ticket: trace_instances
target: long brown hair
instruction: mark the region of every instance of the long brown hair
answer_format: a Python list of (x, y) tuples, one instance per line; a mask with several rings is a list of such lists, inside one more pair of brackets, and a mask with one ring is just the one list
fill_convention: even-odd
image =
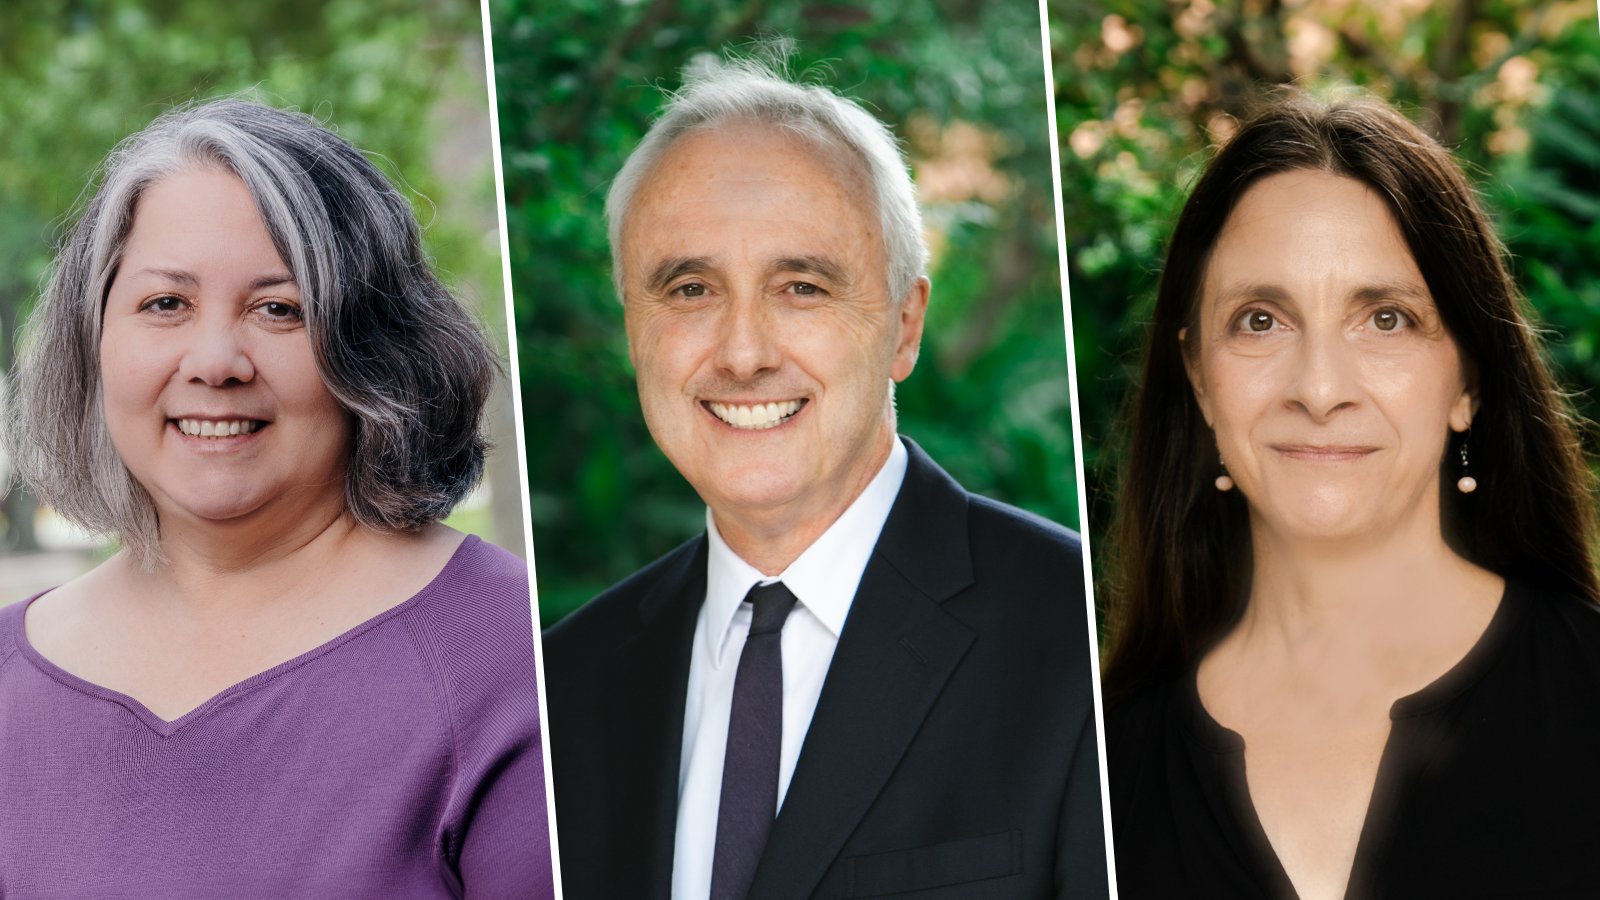
[(1506, 577), (1600, 601), (1592, 554), (1595, 543), (1594, 477), (1585, 466), (1572, 410), (1547, 369), (1522, 299), (1508, 274), (1503, 251), (1470, 183), (1447, 151), (1399, 113), (1370, 97), (1323, 103), (1294, 90), (1275, 95), (1211, 160), (1181, 212), (1167, 251), (1138, 388), (1126, 414), (1128, 439), (1112, 533), (1108, 609), (1110, 631), (1103, 685), (1109, 701), (1180, 674), (1241, 616), (1250, 588), (1252, 561), (1247, 505), (1239, 493), (1214, 490), (1218, 452), (1186, 377), (1178, 331), (1192, 323), (1209, 254), (1235, 204), (1252, 185), (1271, 174), (1311, 169), (1356, 179), (1383, 196), (1477, 387), (1479, 406), (1471, 432), (1471, 466), (1480, 488), (1468, 496), (1453, 489), (1461, 436), (1452, 436), (1440, 465), (1444, 537), (1461, 556)]

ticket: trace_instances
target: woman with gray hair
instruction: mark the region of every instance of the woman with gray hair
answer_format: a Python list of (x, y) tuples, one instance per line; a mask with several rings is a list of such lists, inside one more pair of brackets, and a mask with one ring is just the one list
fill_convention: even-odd
[(409, 205), (359, 152), (308, 117), (236, 99), (173, 110), (114, 150), (101, 184), (63, 245), (33, 320), (6, 405), (4, 445), (40, 500), (79, 525), (120, 536), (123, 549), (87, 575), (0, 612), (0, 893), (6, 896), (525, 897), (551, 895), (527, 566), (511, 554), (437, 524), (480, 478), (486, 448), (478, 427), (496, 363), (471, 318), (428, 268)]

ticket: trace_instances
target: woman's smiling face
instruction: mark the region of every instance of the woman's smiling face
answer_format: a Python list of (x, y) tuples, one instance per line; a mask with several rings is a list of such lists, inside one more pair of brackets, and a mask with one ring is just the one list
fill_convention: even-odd
[(1318, 539), (1381, 538), (1405, 527), (1439, 527), (1439, 465), (1450, 430), (1466, 431), (1476, 405), (1456, 344), (1444, 327), (1427, 286), (1384, 200), (1359, 180), (1319, 171), (1295, 171), (1269, 176), (1247, 190), (1228, 219), (1209, 257), (1193, 323), (1181, 336), (1193, 389), (1232, 477), (1250, 505), (1253, 525), (1287, 537)]
[(144, 191), (104, 306), (100, 346), (103, 409), (110, 436), (127, 468), (153, 498), (164, 529), (174, 520), (236, 521), (260, 515), (300, 516), (311, 506), (339, 502), (352, 436), (352, 424), (317, 372), (302, 312), (303, 301), (293, 275), (279, 255), (245, 184), (229, 171), (209, 166), (167, 176)]

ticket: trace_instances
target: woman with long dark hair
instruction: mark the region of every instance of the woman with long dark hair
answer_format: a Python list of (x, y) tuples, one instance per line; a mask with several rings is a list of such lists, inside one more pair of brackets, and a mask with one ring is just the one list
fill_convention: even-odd
[(1119, 887), (1122, 896), (1447, 897), (1600, 891), (1600, 828), (1591, 812), (1600, 797), (1600, 590), (1594, 568), (1593, 478), (1583, 461), (1571, 412), (1551, 377), (1487, 216), (1451, 155), (1393, 109), (1366, 98), (1324, 104), (1294, 92), (1277, 97), (1216, 154), (1187, 201), (1170, 242), (1136, 398), (1112, 544), (1108, 648), (1103, 681)]

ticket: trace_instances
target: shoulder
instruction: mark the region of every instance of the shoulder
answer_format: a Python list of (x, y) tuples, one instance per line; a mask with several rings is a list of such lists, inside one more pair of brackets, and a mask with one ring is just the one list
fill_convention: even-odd
[(1105, 714), (1105, 728), (1108, 758), (1127, 759), (1158, 742), (1164, 730), (1168, 706), (1167, 697), (1168, 687), (1164, 684), (1145, 688), (1130, 696), (1107, 702)]
[(910, 457), (905, 480), (877, 544), (874, 558), (890, 566), (925, 595), (937, 598), (943, 611), (982, 638), (980, 644), (999, 654), (999, 663), (1045, 678), (1067, 678), (1090, 698), (1090, 629), (1080, 540), (1071, 530), (1021, 509), (969, 492), (911, 441), (905, 441)]
[(453, 632), (452, 640), (461, 643), (462, 651), (474, 646), (487, 649), (499, 643), (512, 643), (520, 649), (522, 632), (526, 631), (531, 642), (532, 613), (528, 567), (525, 561), (500, 547), (469, 534), (426, 590), (428, 595), (418, 607), (427, 620)]
[(1174, 730), (1176, 713), (1172, 683), (1163, 683), (1106, 704), (1105, 719), (1106, 766), (1111, 809), (1114, 819), (1125, 821), (1139, 818), (1131, 812), (1136, 808), (1147, 811), (1166, 806), (1165, 768), (1164, 761), (1175, 748), (1172, 743), (1181, 736)]
[(618, 636), (629, 632), (641, 623), (644, 605), (662, 591), (670, 591), (692, 577), (694, 564), (703, 557), (704, 536), (700, 535), (686, 542), (604, 591), (545, 631), (543, 640), (548, 663), (553, 666), (560, 665), (569, 654), (589, 654), (617, 640)]
[(537, 722), (533, 628), (527, 563), (512, 553), (469, 535), (406, 617), (428, 665), (442, 681), (450, 702), (452, 717), (459, 721), (489, 707), (504, 707), (507, 714), (529, 716)]
[(1600, 606), (1570, 593), (1513, 581), (1508, 584), (1504, 603), (1518, 603), (1529, 624), (1526, 630), (1528, 644), (1524, 656), (1547, 672), (1561, 672), (1571, 678), (1579, 678), (1600, 690)]
[(1069, 614), (1087, 623), (1082, 548), (1079, 535), (1068, 528), (1034, 514), (982, 496), (968, 494), (968, 540), (975, 577), (979, 584), (1001, 585), (1012, 591), (1051, 597)]
[(1600, 641), (1600, 606), (1569, 593), (1517, 583), (1513, 583), (1507, 593), (1507, 601), (1526, 603), (1536, 619), (1547, 626), (1556, 625), (1582, 641)]
[(1081, 566), (1082, 552), (1081, 538), (1077, 532), (1030, 512), (981, 496), (969, 493), (969, 515), (974, 543), (980, 541), (1000, 545), (1017, 545), (1026, 552), (1041, 552), (1072, 560)]
[(974, 576), (981, 582), (989, 580), (1035, 582), (1048, 581), (1058, 596), (1071, 596), (1081, 603), (1084, 596), (1081, 541), (1077, 532), (1030, 512), (968, 491), (912, 441), (904, 439), (910, 457), (905, 478), (878, 548), (902, 563), (929, 562), (953, 575), (949, 557), (931, 561), (930, 557), (970, 556)]
[(12, 603), (0, 608), (0, 668), (19, 647), (23, 630), (24, 614), (33, 597), (26, 600)]

